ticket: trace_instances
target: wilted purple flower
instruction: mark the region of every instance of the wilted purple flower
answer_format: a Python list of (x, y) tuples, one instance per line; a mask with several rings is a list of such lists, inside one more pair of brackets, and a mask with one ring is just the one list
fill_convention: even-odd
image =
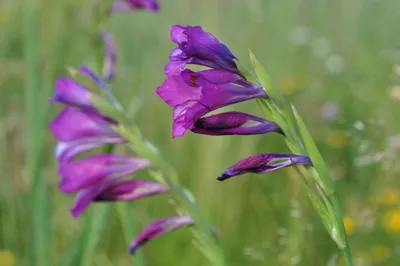
[(64, 160), (70, 160), (79, 154), (94, 148), (102, 146), (107, 144), (120, 143), (125, 140), (116, 133), (110, 129), (110, 125), (115, 125), (115, 122), (89, 110), (75, 108), (73, 107), (65, 107), (53, 120), (50, 124), (50, 128), (56, 138), (59, 142), (56, 147), (56, 158), (61, 161)]
[(48, 102), (53, 103), (57, 102), (73, 106), (76, 106), (88, 108), (93, 108), (93, 104), (90, 98), (90, 92), (85, 88), (72, 79), (71, 78), (61, 77), (56, 80), (55, 88), (55, 92), (53, 96)]
[(156, 12), (159, 10), (159, 4), (157, 0), (117, 0), (116, 2), (112, 4), (110, 8), (112, 12), (113, 11), (129, 11), (139, 9), (146, 9), (151, 11)]
[(165, 73), (168, 74), (178, 73), (184, 69), (186, 64), (191, 64), (200, 65), (216, 69), (223, 69), (239, 75), (239, 71), (234, 61), (236, 58), (228, 48), (222, 43), (217, 40), (211, 33), (205, 32), (203, 30), (200, 26), (185, 26), (173, 25), (170, 33), (172, 41), (179, 45), (170, 53), (170, 60), (165, 69)]
[(103, 73), (103, 77), (106, 82), (111, 82), (113, 79), (115, 75), (116, 63), (117, 57), (116, 50), (116, 46), (111, 34), (105, 31), (100, 31), (100, 35), (103, 40), (104, 44), (104, 52)]
[(74, 217), (77, 217), (84, 212), (91, 202), (104, 201), (125, 201), (134, 200), (153, 195), (164, 193), (168, 191), (167, 187), (159, 183), (145, 180), (128, 180), (120, 182), (114, 179), (100, 182), (90, 187), (83, 189), (77, 194), (74, 205), (71, 211)]
[(296, 164), (297, 165), (304, 165), (311, 166), (312, 162), (308, 156), (300, 155), (285, 154), (269, 153), (264, 153), (260, 154), (256, 154), (241, 160), (223, 172), (221, 176), (217, 178), (220, 182), (231, 177), (241, 175), (247, 173), (265, 173), (270, 172)]
[(192, 225), (194, 222), (192, 218), (188, 216), (181, 216), (179, 217), (170, 217), (154, 221), (147, 226), (131, 243), (129, 249), (129, 254), (134, 254), (138, 248), (153, 238), (157, 237), (166, 233), (177, 229), (183, 226), (188, 225)]
[(141, 169), (149, 166), (150, 162), (146, 159), (130, 157), (120, 155), (106, 154), (97, 154), (80, 160), (69, 162), (61, 162), (59, 166), (58, 173), (60, 174), (61, 178), (59, 185), (60, 190), (66, 193), (73, 193), (107, 180), (118, 179), (128, 176)]
[(261, 134), (271, 132), (283, 133), (277, 124), (255, 116), (244, 113), (238, 112), (226, 112), (202, 118), (196, 121), (194, 127), (190, 130), (196, 133), (208, 135), (248, 135)]
[(186, 130), (189, 130), (195, 127), (195, 122), (204, 115), (214, 110), (236, 103), (256, 98), (267, 97), (263, 88), (253, 85), (239, 76), (224, 70), (207, 70), (196, 72), (189, 70), (184, 70), (179, 74), (168, 76), (162, 85), (157, 88), (158, 95), (168, 104), (174, 108), (173, 115), (174, 120), (173, 127), (173, 137), (182, 136)]

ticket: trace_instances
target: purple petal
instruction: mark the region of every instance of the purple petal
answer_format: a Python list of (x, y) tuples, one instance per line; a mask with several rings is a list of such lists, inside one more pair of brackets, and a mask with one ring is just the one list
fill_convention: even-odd
[(232, 166), (225, 170), (221, 176), (217, 178), (220, 182), (231, 177), (241, 175), (247, 173), (265, 173), (273, 171), (290, 166), (295, 164), (299, 165), (303, 165), (312, 166), (312, 162), (308, 156), (300, 155), (285, 154), (269, 153), (264, 153), (260, 154), (256, 154), (241, 160)]
[(133, 200), (149, 196), (163, 193), (168, 191), (168, 188), (161, 184), (156, 182), (135, 179), (133, 180), (123, 181), (119, 183), (115, 183), (105, 189), (96, 197), (95, 201), (114, 201), (119, 200), (126, 201)]
[(254, 86), (235, 74), (222, 70), (215, 70), (196, 72), (189, 70), (185, 70), (179, 75), (168, 76), (163, 85), (157, 88), (157, 92), (162, 99), (169, 105), (174, 107), (173, 116), (174, 120), (173, 127), (173, 137), (182, 136), (186, 130), (192, 130), (195, 126), (195, 122), (200, 119), (203, 115), (223, 107), (233, 104), (256, 98), (267, 97), (265, 91), (260, 87)]
[(57, 139), (64, 142), (67, 141), (72, 141), (83, 138), (100, 136), (117, 138), (120, 136), (108, 127), (114, 124), (114, 123), (95, 113), (91, 111), (78, 109), (71, 107), (66, 107), (63, 111), (58, 114), (50, 124), (50, 128), (53, 133)]
[(56, 80), (55, 89), (55, 93), (53, 97), (48, 101), (52, 103), (57, 102), (75, 106), (90, 108), (94, 108), (90, 98), (90, 92), (79, 84), (73, 80), (69, 78), (62, 77)]
[(116, 46), (111, 34), (105, 31), (101, 31), (100, 35), (103, 40), (104, 44), (104, 52), (103, 73), (104, 80), (109, 83), (110, 82), (114, 79), (116, 67), (116, 62), (117, 58), (116, 51)]
[(97, 195), (101, 193), (101, 189), (103, 185), (102, 183), (99, 183), (84, 189), (80, 190), (78, 194), (76, 195), (75, 200), (73, 206), (70, 211), (74, 218), (78, 218), (88, 207)]
[[(240, 79), (232, 76), (221, 75), (221, 71), (217, 71), (217, 74), (221, 76), (221, 81), (216, 80), (215, 70), (209, 71), (194, 72), (190, 70), (184, 70), (181, 74), (183, 80), (188, 84), (194, 87), (201, 87), (201, 97), (199, 102), (211, 110), (215, 110), (222, 107), (256, 98), (267, 97), (267, 96), (263, 88), (254, 86), (253, 85), (244, 87), (233, 84), (231, 81), (240, 81)], [(225, 83), (222, 81), (228, 81)]]
[(145, 197), (167, 192), (167, 188), (161, 184), (154, 182), (142, 180), (135, 180), (123, 181), (118, 183), (114, 178), (110, 180), (106, 180), (95, 184), (87, 188), (80, 190), (75, 199), (74, 205), (71, 210), (72, 215), (76, 218), (82, 214), (92, 202), (99, 201), (116, 201), (121, 200), (126, 201), (139, 199)]
[(68, 142), (60, 142), (56, 145), (55, 152), (56, 159), (60, 162), (73, 160), (78, 155), (88, 151), (105, 145), (121, 143), (125, 141), (122, 137), (90, 137), (88, 138), (83, 138)]
[(134, 254), (138, 248), (153, 238), (157, 237), (166, 233), (177, 229), (183, 226), (188, 225), (192, 225), (194, 222), (191, 217), (187, 216), (182, 216), (178, 217), (172, 217), (161, 219), (154, 221), (147, 226), (131, 243), (129, 249), (129, 254)]
[(173, 107), (184, 103), (188, 101), (199, 100), (201, 96), (201, 89), (202, 88), (188, 85), (182, 77), (181, 75), (174, 75), (167, 77), (163, 84), (156, 89), (157, 94), (169, 105)]
[[(265, 120), (261, 118), (244, 113), (238, 112), (226, 112), (224, 113), (218, 114), (210, 116), (197, 120), (194, 126), (195, 127), (190, 130), (196, 133), (208, 135), (247, 135), (262, 134), (270, 132), (275, 132), (282, 133), (281, 129), (277, 124), (270, 121)], [(249, 125), (245, 125), (250, 122), (253, 123)]]
[(118, 12), (130, 11), (140, 9), (146, 9), (150, 11), (156, 12), (159, 10), (159, 6), (158, 1), (154, 0), (119, 0), (112, 4), (110, 8), (111, 11)]
[(66, 162), (61, 162), (58, 171), (61, 177), (61, 180), (59, 184), (59, 189), (65, 193), (72, 193), (91, 186), (106, 179), (122, 178), (130, 175), (137, 171), (150, 165), (149, 161), (145, 159), (139, 158), (128, 157), (120, 155), (108, 154), (97, 154), (78, 161)]
[(185, 64), (192, 64), (201, 65), (216, 69), (223, 69), (238, 74), (240, 73), (234, 61), (236, 58), (226, 46), (220, 42), (211, 34), (207, 32), (204, 32), (200, 26), (182, 26), (176, 25), (171, 28), (170, 34), (172, 41), (178, 44), (180, 51), (175, 50), (170, 56), (170, 62), (165, 69), (165, 73), (168, 74), (176, 71), (177, 67), (183, 69)]

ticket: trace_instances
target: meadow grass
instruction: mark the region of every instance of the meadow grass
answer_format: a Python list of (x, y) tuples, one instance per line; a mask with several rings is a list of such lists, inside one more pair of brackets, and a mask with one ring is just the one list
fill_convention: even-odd
[[(112, 89), (125, 107), (134, 102), (138, 122), (144, 135), (157, 146), (179, 173), (181, 180), (195, 195), (203, 211), (219, 232), (229, 265), (344, 265), (337, 250), (313, 209), (292, 168), (265, 175), (246, 175), (221, 183), (215, 179), (225, 168), (243, 157), (259, 152), (286, 151), (283, 141), (276, 135), (245, 137), (208, 137), (189, 133), (183, 138), (171, 140), (171, 110), (155, 95), (155, 88), (163, 81), (163, 68), (173, 44), (169, 39), (169, 27), (174, 24), (201, 25), (228, 45), (243, 64), (249, 66), (248, 47), (254, 52), (276, 82), (301, 113), (336, 180), (351, 244), (355, 265), (397, 265), (400, 257), (400, 218), (398, 168), (396, 164), (400, 140), (398, 121), (400, 93), (400, 59), (400, 3), (396, 0), (377, 1), (369, 0), (326, 1), (234, 0), (173, 0), (162, 1), (159, 15), (143, 12), (114, 15), (105, 27), (114, 34), (119, 51), (117, 79)], [(48, 0), (26, 1), (18, 0), (0, 2), (0, 116), (0, 170), (2, 183), (0, 193), (0, 264), (15, 261), (14, 265), (77, 265), (73, 260), (68, 264), (68, 254), (79, 254), (90, 214), (102, 207), (104, 224), (96, 229), (97, 244), (83, 265), (132, 265), (132, 259), (127, 253), (126, 230), (120, 220), (117, 207), (91, 206), (88, 213), (75, 221), (68, 212), (73, 199), (57, 191), (58, 179), (53, 151), (55, 141), (46, 129), (46, 121), (55, 114), (55, 110), (48, 111), (47, 98), (52, 94), (52, 83), (58, 75), (66, 75), (65, 66), (78, 66), (90, 52), (90, 7), (94, 1), (58, 1)], [(206, 259), (193, 247), (189, 230), (181, 230), (154, 240), (143, 248), (143, 265), (208, 265)], [(170, 215), (174, 208), (165, 195), (151, 200), (145, 199), (129, 204), (129, 215), (137, 230), (153, 218)], [(340, 111), (336, 119), (331, 121), (321, 118), (321, 108), (328, 102), (334, 103)], [(240, 104), (238, 108), (258, 113), (258, 108), (250, 104)]]

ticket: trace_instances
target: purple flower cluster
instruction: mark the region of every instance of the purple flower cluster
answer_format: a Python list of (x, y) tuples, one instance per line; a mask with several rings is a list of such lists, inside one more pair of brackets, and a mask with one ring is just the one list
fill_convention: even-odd
[[(56, 80), (55, 93), (50, 102), (64, 104), (63, 110), (50, 122), (50, 128), (58, 142), (55, 149), (55, 156), (58, 162), (58, 172), (60, 176), (59, 189), (66, 194), (77, 193), (71, 212), (74, 217), (81, 215), (92, 202), (129, 201), (167, 192), (168, 188), (162, 184), (152, 181), (126, 178), (142, 169), (149, 167), (150, 163), (147, 159), (107, 153), (96, 153), (88, 155), (88, 151), (107, 145), (123, 143), (127, 141), (112, 129), (119, 123), (101, 113), (91, 100), (93, 93), (72, 79), (66, 77), (62, 77)], [(181, 217), (171, 217), (155, 221), (134, 239), (128, 250), (132, 253), (147, 240), (185, 225), (193, 223), (190, 217), (183, 216)], [(80, 70), (84, 74), (90, 72), (94, 82), (98, 82), (102, 79), (85, 67)]]
[[(76, 200), (71, 211), (75, 218), (83, 213), (91, 202), (104, 201), (129, 200), (136, 199), (147, 196), (162, 193), (168, 190), (159, 183), (142, 180), (126, 180), (125, 178), (144, 168), (150, 166), (150, 162), (146, 159), (106, 153), (100, 153), (84, 156), (87, 151), (107, 145), (123, 143), (125, 139), (111, 129), (118, 124), (114, 120), (103, 115), (100, 111), (96, 109), (91, 99), (92, 92), (70, 78), (63, 77), (56, 80), (55, 94), (49, 101), (65, 104), (62, 110), (51, 122), (50, 128), (58, 142), (55, 149), (55, 155), (59, 165), (58, 172), (60, 176), (59, 189), (65, 193), (77, 193)], [(95, 80), (101, 80), (97, 76)]]
[[(63, 108), (59, 113), (50, 123), (49, 127), (58, 142), (55, 149), (55, 154), (58, 164), (58, 172), (60, 176), (59, 189), (66, 194), (77, 193), (71, 212), (76, 219), (94, 202), (130, 201), (153, 195), (157, 195), (168, 191), (168, 187), (160, 183), (148, 180), (130, 179), (128, 177), (140, 170), (150, 166), (150, 161), (144, 158), (127, 156), (101, 152), (93, 152), (93, 150), (109, 145), (121, 144), (127, 141), (113, 129), (118, 127), (118, 122), (101, 112), (92, 100), (94, 96), (101, 97), (71, 78), (61, 77), (55, 81), (55, 92), (49, 102), (62, 104)], [(115, 74), (116, 50), (111, 34), (101, 31), (100, 36), (104, 40), (105, 54), (103, 69), (103, 79), (87, 67), (82, 67), (79, 71), (81, 75), (91, 80), (92, 83), (107, 91), (106, 84), (112, 81)], [(150, 239), (183, 226), (193, 224), (192, 220), (188, 215), (179, 217), (169, 217), (152, 222), (133, 240), (129, 248), (130, 253), (134, 253), (136, 249)]]
[[(220, 42), (211, 34), (205, 31), (199, 26), (184, 26), (174, 25), (171, 30), (171, 40), (179, 46), (171, 51), (165, 70), (166, 78), (162, 85), (157, 88), (157, 94), (169, 105), (173, 108), (173, 118), (172, 133), (173, 137), (183, 136), (187, 129), (195, 133), (210, 135), (247, 135), (262, 134), (272, 132), (283, 133), (279, 126), (275, 123), (256, 116), (240, 112), (227, 112), (206, 116), (207, 114), (224, 107), (237, 103), (259, 98), (269, 98), (262, 87), (248, 81), (238, 68), (236, 58), (226, 45)], [(226, 170), (217, 180), (221, 181), (231, 177), (250, 172), (257, 173), (265, 173), (295, 164), (306, 165), (312, 165), (309, 157), (301, 155), (266, 153), (251, 156), (240, 161)], [(186, 68), (191, 65), (203, 66), (205, 70), (195, 71)]]
[[(225, 135), (238, 134), (243, 135), (258, 134), (270, 132), (280, 132), (279, 126), (274, 123), (258, 117), (244, 113), (236, 112), (223, 113), (207, 117), (202, 117), (213, 111), (237, 103), (257, 98), (268, 97), (263, 88), (248, 81), (241, 74), (235, 62), (236, 58), (228, 48), (209, 33), (205, 32), (198, 26), (193, 27), (189, 26), (185, 27), (176, 25), (171, 28), (171, 39), (179, 46), (171, 52), (169, 61), (165, 69), (166, 78), (163, 84), (157, 88), (158, 95), (169, 105), (173, 108), (173, 126), (172, 133), (173, 137), (183, 136), (186, 130), (190, 130), (197, 133), (212, 135)], [(208, 68), (197, 72), (187, 69), (186, 65), (198, 65)]]

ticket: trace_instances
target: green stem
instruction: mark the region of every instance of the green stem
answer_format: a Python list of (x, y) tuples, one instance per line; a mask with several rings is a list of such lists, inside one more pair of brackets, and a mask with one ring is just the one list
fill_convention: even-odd
[(29, 231), (28, 252), (30, 265), (48, 266), (52, 264), (51, 247), (51, 228), (49, 190), (48, 186), (43, 178), (41, 178), (41, 161), (43, 157), (42, 148), (39, 146), (41, 142), (42, 121), (44, 117), (38, 101), (40, 85), (40, 76), (38, 38), (38, 3), (34, 0), (26, 0), (24, 6), (23, 13), (24, 21), (23, 25), (25, 69), (26, 76), (25, 85), (25, 119), (27, 144), (26, 149), (26, 160), (28, 180), (30, 187), (29, 203), (30, 202)]
[[(132, 239), (132, 238), (136, 233), (134, 222), (130, 214), (129, 209), (129, 205), (125, 202), (119, 202), (116, 204), (118, 214), (121, 221), (125, 239), (125, 240), (128, 246), (129, 245)], [(133, 256), (132, 263), (133, 266), (145, 266), (142, 252), (139, 252)]]
[(353, 264), (352, 260), (350, 244), (348, 239), (347, 235), (343, 221), (343, 217), (341, 207), (337, 196), (335, 192), (331, 197), (333, 202), (333, 207), (334, 207), (337, 213), (338, 217), (342, 218), (340, 219), (339, 219), (338, 223), (340, 227), (341, 233), (344, 237), (345, 242), (345, 246), (342, 250), (346, 263), (347, 266), (352, 266)]

